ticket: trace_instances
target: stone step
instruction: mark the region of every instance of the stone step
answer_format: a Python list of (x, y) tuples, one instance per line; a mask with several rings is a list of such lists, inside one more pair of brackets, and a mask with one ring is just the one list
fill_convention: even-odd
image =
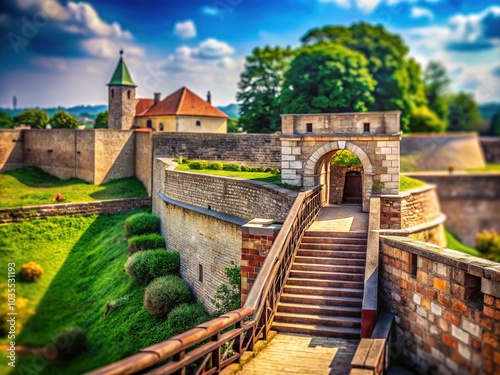
[(333, 296), (313, 295), (296, 294), (286, 293), (282, 293), (281, 297), (280, 302), (287, 303), (297, 304), (318, 305), (339, 306), (362, 307), (362, 298), (354, 297)]
[(331, 327), (319, 325), (315, 325), (295, 324), (286, 323), (274, 322), (271, 329), (281, 332), (296, 333), (307, 334), (313, 336), (318, 336), (337, 337), (358, 339), (360, 338), (361, 330), (358, 328), (336, 327)]
[(357, 289), (364, 289), (364, 281), (356, 281), (332, 279), (301, 278), (289, 277), (287, 280), (287, 285), (313, 286), (318, 287), (348, 288)]
[(357, 297), (362, 298), (364, 290), (363, 289), (347, 288), (323, 287), (312, 286), (292, 285), (287, 284), (284, 288), (284, 293), (293, 294), (301, 294), (319, 296), (334, 296), (353, 297)]
[(340, 243), (345, 244), (362, 245), (366, 245), (367, 243), (367, 239), (363, 238), (351, 238), (345, 237), (347, 238), (335, 237), (316, 237), (304, 236), (302, 240), (302, 243), (315, 243), (332, 244), (336, 244)]
[(364, 266), (358, 266), (336, 265), (312, 264), (306, 264), (295, 262), (292, 266), (292, 270), (299, 271), (306, 271), (329, 272), (338, 272), (347, 273), (360, 274), (364, 276), (365, 268)]
[(327, 244), (309, 243), (305, 243), (301, 242), (299, 249), (321, 250), (325, 250), (346, 251), (350, 252), (353, 251), (362, 251), (366, 252), (366, 245), (362, 245), (340, 244)]
[(338, 272), (325, 272), (310, 270), (294, 270), (292, 267), (289, 277), (293, 278), (314, 279), (330, 280), (345, 281), (359, 281), (364, 282), (364, 273), (349, 273), (340, 271)]
[(301, 304), (278, 302), (278, 311), (283, 312), (302, 314), (330, 315), (335, 316), (348, 316), (361, 318), (362, 310), (360, 307), (339, 306), (317, 305)]
[(299, 249), (296, 256), (317, 257), (331, 257), (338, 258), (361, 259), (366, 259), (366, 252), (362, 251), (347, 251), (325, 250), (317, 250), (303, 249)]
[(306, 230), (304, 235), (308, 237), (314, 237), (347, 238), (362, 238), (367, 239), (368, 235), (369, 234), (365, 231), (360, 231), (340, 232), (322, 231)]
[(360, 266), (364, 267), (366, 262), (365, 259), (347, 258), (321, 257), (299, 256), (295, 256), (295, 263), (306, 264), (310, 264), (333, 265), (341, 265)]
[(361, 317), (347, 317), (343, 316), (335, 317), (328, 315), (304, 314), (294, 313), (280, 312), (278, 311), (274, 316), (274, 322), (295, 324), (318, 325), (334, 327), (342, 327), (361, 328)]

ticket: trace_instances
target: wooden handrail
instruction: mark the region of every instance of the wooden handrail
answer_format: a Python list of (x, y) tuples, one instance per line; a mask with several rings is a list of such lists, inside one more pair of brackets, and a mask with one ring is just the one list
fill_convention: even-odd
[[(243, 307), (220, 316), (163, 342), (144, 348), (137, 354), (112, 364), (88, 373), (86, 375), (105, 375), (134, 374), (163, 362), (162, 366), (151, 371), (150, 374), (185, 374), (185, 368), (206, 356), (198, 367), (197, 374), (207, 374), (218, 373), (225, 367), (238, 359), (248, 349), (252, 350), (255, 342), (260, 338), (266, 338), (290, 269), (304, 232), (314, 220), (321, 207), (321, 186), (309, 191), (299, 193), (262, 267)], [(222, 353), (221, 347), (229, 345), (232, 350)], [(230, 357), (225, 356), (230, 351)]]

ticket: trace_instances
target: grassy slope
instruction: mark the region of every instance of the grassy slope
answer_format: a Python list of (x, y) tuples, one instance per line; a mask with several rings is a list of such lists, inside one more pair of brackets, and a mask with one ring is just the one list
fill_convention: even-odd
[(191, 170), (187, 164), (182, 164), (175, 169), (179, 171), (184, 171), (205, 174), (215, 175), (220, 176), (240, 178), (250, 180), (254, 180), (267, 182), (278, 185), (281, 185), (281, 176), (279, 173), (278, 175), (265, 172), (239, 172), (235, 171), (215, 170)]
[[(5, 264), (15, 258), (17, 270), (26, 262), (34, 259), (43, 266), (45, 273), (35, 284), (18, 282), (17, 296), (28, 298), (36, 311), (23, 326), (16, 339), (17, 345), (40, 346), (50, 343), (52, 337), (65, 327), (76, 325), (83, 327), (87, 333), (90, 346), (89, 350), (71, 362), (50, 362), (39, 374), (56, 374), (80, 373), (96, 368), (137, 352), (141, 348), (165, 340), (171, 336), (166, 321), (159, 321), (143, 308), (143, 289), (126, 276), (123, 267), (127, 257), (127, 249), (123, 225), (126, 218), (134, 212), (124, 214), (87, 217), (56, 217), (44, 220), (27, 221), (0, 226), (0, 264)], [(107, 303), (123, 296), (128, 302), (122, 307), (112, 311), (104, 318), (103, 313)], [(30, 367), (33, 357), (18, 357), (17, 370)], [(5, 284), (7, 272), (1, 272), (0, 283)], [(7, 364), (5, 356), (0, 356), (0, 366)]]
[(426, 184), (425, 182), (420, 180), (401, 175), (400, 178), (400, 191), (405, 191), (425, 186)]
[(500, 172), (500, 163), (489, 163), (491, 164), (486, 164), (486, 167), (481, 169), (469, 169), (466, 171), (471, 172)]
[(457, 237), (447, 230), (445, 230), (446, 237), (447, 241), (447, 247), (451, 249), (455, 250), (471, 255), (483, 258), (484, 256), (479, 252), (475, 249), (467, 246), (461, 243), (459, 239)]
[(0, 174), (0, 207), (11, 207), (31, 205), (52, 204), (55, 196), (59, 191), (66, 199), (63, 203), (72, 202), (80, 202), (120, 198), (139, 197), (143, 197), (147, 196), (147, 192), (141, 182), (134, 178), (127, 178), (116, 180), (100, 185), (94, 185), (75, 178), (67, 180), (61, 180), (44, 172), (37, 168), (31, 167), (27, 167), (3, 173)]

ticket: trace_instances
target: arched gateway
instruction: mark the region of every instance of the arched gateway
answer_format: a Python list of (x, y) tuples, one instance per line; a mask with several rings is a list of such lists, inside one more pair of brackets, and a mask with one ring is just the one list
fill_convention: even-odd
[(282, 146), (282, 182), (304, 188), (311, 188), (318, 185), (324, 185), (323, 198), (323, 204), (328, 203), (330, 184), (330, 161), (338, 150), (349, 150), (357, 156), (362, 164), (362, 199), (363, 211), (367, 212), (369, 208), (369, 199), (372, 195), (385, 194), (399, 194), (400, 141), (401, 137), (400, 126), (400, 112), (383, 112), (299, 115), (282, 115), (282, 134), (280, 138)]

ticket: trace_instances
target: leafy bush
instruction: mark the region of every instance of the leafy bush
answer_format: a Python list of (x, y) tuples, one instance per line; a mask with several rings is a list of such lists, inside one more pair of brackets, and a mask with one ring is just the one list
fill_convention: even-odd
[(440, 119), (437, 114), (427, 107), (426, 106), (422, 106), (414, 109), (411, 114), (409, 128), (411, 132), (425, 132), (440, 133), (445, 132), (447, 126), (446, 122)]
[(208, 162), (203, 160), (199, 160), (201, 161), (194, 161), (189, 163), (189, 168), (195, 170), (200, 170), (207, 169), (208, 165)]
[(210, 162), (207, 167), (207, 169), (214, 170), (222, 170), (223, 168), (223, 164), (220, 162)]
[(128, 241), (128, 248), (130, 253), (152, 249), (164, 248), (164, 239), (160, 234), (156, 233), (150, 233), (148, 234), (139, 235), (130, 237)]
[(217, 317), (230, 311), (237, 309), (241, 307), (241, 269), (232, 262), (232, 266), (225, 269), (226, 275), (228, 277), (229, 283), (220, 285), (217, 289), (216, 298), (211, 300), (211, 301), (217, 309), (212, 316)]
[(65, 360), (70, 360), (75, 358), (81, 353), (86, 350), (87, 346), (87, 338), (85, 333), (83, 329), (79, 327), (71, 327), (63, 330), (55, 337), (53, 343), (58, 351), (58, 358)]
[(163, 316), (169, 313), (172, 309), (181, 304), (191, 302), (191, 292), (186, 282), (178, 276), (174, 275), (170, 275), (157, 278), (154, 280), (146, 287), (144, 297), (144, 304), (151, 314)]
[(36, 282), (39, 277), (43, 274), (43, 267), (35, 262), (31, 261), (23, 265), (20, 270), (20, 276), (21, 276), (23, 280), (31, 282)]
[(331, 161), (331, 165), (346, 166), (362, 166), (362, 164), (359, 158), (353, 153), (349, 151), (343, 150), (334, 155)]
[(270, 168), (270, 171), (268, 171), (272, 174), (277, 175), (281, 173), (280, 169), (278, 168)]
[(203, 305), (200, 303), (196, 303), (194, 304), (182, 304), (174, 308), (168, 315), (167, 322), (174, 336), (179, 334), (187, 331), (208, 320), (208, 316), (205, 311)]
[(138, 213), (127, 218), (125, 222), (125, 228), (128, 236), (138, 235), (150, 233), (155, 233), (159, 232), (160, 226), (160, 219), (154, 215), (150, 213)]
[(177, 273), (180, 266), (180, 253), (161, 249), (156, 249), (154, 250), (147, 250), (136, 253), (129, 257), (125, 265), (126, 273), (131, 277), (136, 279), (139, 283), (146, 284), (158, 277)]
[(476, 235), (476, 249), (480, 252), (484, 254), (486, 258), (492, 260), (496, 262), (500, 262), (500, 234), (494, 229), (490, 231), (485, 229)]
[(241, 171), (241, 166), (237, 164), (233, 163), (224, 163), (223, 166), (223, 170), (230, 171)]

